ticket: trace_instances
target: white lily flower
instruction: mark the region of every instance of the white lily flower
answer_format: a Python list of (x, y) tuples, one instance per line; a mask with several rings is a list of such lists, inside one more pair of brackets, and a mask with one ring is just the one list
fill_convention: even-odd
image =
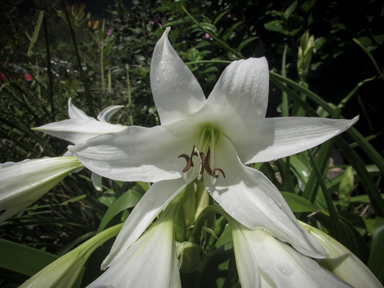
[(300, 221), (300, 224), (323, 246), (328, 254), (327, 258), (318, 261), (318, 263), (330, 271), (356, 288), (374, 287), (381, 288), (383, 287), (380, 282), (367, 266), (342, 244), (325, 233), (305, 223)]
[(173, 49), (167, 37), (169, 29), (168, 27), (155, 47), (151, 65), (151, 85), (155, 102), (162, 125), (150, 128), (131, 126), (119, 133), (107, 134), (90, 139), (84, 144), (68, 147), (88, 169), (113, 180), (155, 182), (143, 197), (126, 222), (103, 266), (106, 267), (114, 257), (119, 256), (141, 235), (156, 216), (187, 184), (197, 177), (203, 177), (205, 185), (209, 193), (223, 208), (227, 213), (244, 225), (250, 228), (262, 227), (282, 241), (287, 242), (303, 254), (313, 257), (325, 257), (325, 251), (299, 224), (278, 189), (260, 172), (244, 165), (250, 163), (268, 161), (300, 152), (320, 144), (347, 129), (356, 122), (357, 118), (350, 120), (339, 120), (319, 118), (265, 118), (268, 99), (269, 74), (267, 60), (263, 58), (234, 61), (225, 70), (207, 100), (195, 77)]
[(268, 287), (283, 287), (287, 288), (292, 287), (353, 287), (318, 264), (315, 260), (303, 255), (288, 245), (281, 242), (262, 229), (251, 230), (240, 224), (235, 221), (230, 221), (232, 232), (236, 263), (241, 285), (241, 287), (247, 288)]
[(174, 221), (177, 205), (171, 205), (171, 207), (167, 208), (160, 217), (136, 243), (123, 253), (121, 257), (110, 266), (104, 273), (87, 287), (91, 288), (112, 287), (126, 288), (131, 287), (150, 288), (154, 287), (159, 288), (181, 288), (181, 284), (178, 266), (178, 261), (176, 253), (176, 243), (174, 237)]
[(31, 129), (33, 130), (40, 131), (75, 144), (84, 143), (89, 139), (103, 134), (119, 132), (127, 128), (127, 126), (117, 125), (108, 123), (111, 117), (120, 109), (125, 106), (118, 106), (116, 105), (110, 106), (101, 111), (97, 117), (98, 120), (92, 117), (86, 115), (86, 113), (76, 107), (72, 103), (71, 98), (68, 99), (68, 114), (70, 119), (51, 123)]
[[(72, 103), (71, 98), (68, 99), (68, 114), (70, 119), (51, 123), (31, 129), (33, 130), (40, 131), (45, 133), (70, 142), (76, 144), (85, 142), (89, 139), (107, 133), (115, 133), (124, 130), (127, 126), (112, 124), (107, 123), (115, 113), (124, 106), (113, 105), (106, 108), (99, 113), (97, 117), (98, 121), (95, 118), (87, 116), (86, 113), (79, 109), (74, 105)], [(97, 190), (102, 191), (102, 179), (97, 173), (92, 173), (92, 182)], [(74, 154), (68, 152), (63, 155), (66, 156), (71, 156)]]
[(58, 157), (56, 158), (47, 158), (32, 160), (26, 160), (16, 163), (12, 163), (8, 162), (0, 165), (0, 211), (6, 210), (0, 217), (0, 224), (9, 218), (23, 210), (41, 197), (46, 193), (71, 172), (84, 166), (74, 157)]
[(38, 272), (20, 286), (19, 288), (35, 288), (39, 287), (62, 288), (72, 287), (76, 281), (85, 264), (93, 252), (109, 239), (117, 235), (123, 225), (119, 224), (101, 232), (71, 251), (62, 256)]

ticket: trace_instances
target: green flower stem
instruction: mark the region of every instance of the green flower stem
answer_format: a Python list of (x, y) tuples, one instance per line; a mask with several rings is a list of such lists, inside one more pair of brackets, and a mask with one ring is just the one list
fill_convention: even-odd
[[(228, 222), (228, 219), (224, 216), (222, 217), (221, 217), (217, 220), (216, 225), (213, 230), (214, 234), (218, 237), (222, 234)], [(205, 251), (209, 251), (216, 243), (219, 240), (213, 235), (212, 234), (208, 242), (208, 243), (205, 248)]]
[(81, 63), (81, 61), (77, 44), (70, 18), (67, 10), (66, 7), (64, 0), (61, 0), (65, 12), (66, 18), (68, 22), (70, 32), (73, 42), (76, 56), (82, 80), (86, 97), (88, 104), (89, 110), (89, 115), (92, 117), (96, 118), (96, 116), (93, 109), (92, 101), (90, 96), (86, 79)]
[(186, 9), (182, 4), (182, 8), (185, 12), (192, 20), (194, 22), (206, 33), (210, 35), (212, 38), (229, 51), (235, 55), (240, 59), (244, 59), (245, 57), (239, 52), (238, 52), (227, 45), (227, 44), (217, 37), (215, 35), (209, 34), (209, 30), (208, 32), (204, 27), (203, 28), (200, 24)]
[(328, 210), (332, 221), (331, 222), (336, 238), (339, 241), (345, 245), (346, 243), (346, 239), (345, 239), (343, 231), (342, 226), (337, 213), (333, 202), (329, 194), (322, 176), (312, 155), (310, 151), (308, 151), (308, 155), (311, 161), (314, 170), (317, 176), (322, 191), (327, 204)]
[(228, 217), (227, 213), (219, 206), (217, 205), (210, 205), (201, 212), (195, 223), (195, 225), (189, 238), (188, 241), (196, 244), (200, 244), (200, 242), (201, 230), (202, 230), (206, 220), (212, 215), (215, 214), (219, 214), (225, 216), (223, 217)]
[[(289, 115), (288, 94), (284, 91), (282, 91), (282, 117), (288, 117)], [(282, 73), (283, 77), (286, 77), (286, 56), (288, 48), (288, 45), (286, 45), (284, 49), (283, 57), (282, 62)]]
[(128, 97), (128, 107), (129, 105), (131, 112), (130, 110), (129, 117), (130, 121), (130, 125), (134, 125), (133, 121), (132, 110), (133, 112), (132, 105), (131, 92), (131, 88), (129, 76), (129, 66), (130, 65), (126, 64), (127, 79)]
[(49, 96), (51, 108), (51, 119), (54, 120), (55, 116), (54, 106), (53, 95), (53, 86), (52, 71), (51, 66), (50, 53), (48, 35), (48, 31), (46, 18), (45, 14), (43, 18), (43, 23), (45, 35), (45, 41), (47, 57), (47, 71), (49, 82), (48, 81), (49, 89)]
[(105, 94), (105, 89), (104, 64), (103, 57), (104, 49), (104, 34), (105, 20), (103, 20), (103, 23), (101, 31), (99, 33), (101, 42), (99, 48), (100, 46), (100, 68), (101, 78), (102, 90), (102, 94)]
[(353, 41), (359, 45), (364, 51), (368, 56), (372, 62), (379, 74), (383, 81), (384, 81), (384, 75), (381, 71), (377, 63), (372, 55), (369, 51), (361, 42), (354, 38)]

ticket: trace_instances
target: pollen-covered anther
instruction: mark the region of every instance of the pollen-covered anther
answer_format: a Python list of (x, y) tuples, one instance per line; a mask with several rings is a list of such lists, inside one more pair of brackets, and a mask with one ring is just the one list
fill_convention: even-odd
[(192, 160), (193, 156), (198, 156), (198, 155), (195, 151), (195, 145), (193, 145), (193, 147), (192, 152), (190, 158), (188, 155), (184, 154), (179, 155), (178, 158), (185, 158), (186, 162), (187, 160), (187, 164), (186, 166), (182, 171), (183, 173), (187, 172), (190, 168), (190, 167), (194, 167), (193, 161)]

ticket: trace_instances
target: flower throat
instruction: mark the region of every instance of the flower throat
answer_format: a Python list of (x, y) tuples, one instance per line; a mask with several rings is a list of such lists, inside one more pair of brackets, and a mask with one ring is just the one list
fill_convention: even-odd
[[(216, 179), (217, 179), (219, 175), (216, 171), (221, 173), (225, 179), (225, 173), (221, 168), (217, 168), (211, 169), (211, 163), (214, 163), (213, 158), (214, 153), (211, 153), (211, 146), (214, 151), (214, 147), (217, 140), (218, 135), (218, 131), (214, 128), (209, 126), (205, 126), (202, 130), (200, 137), (198, 148), (198, 150), (194, 144), (190, 156), (183, 154), (179, 155), (178, 158), (184, 158), (187, 163), (185, 167), (181, 172), (185, 173), (192, 167), (194, 167), (193, 156), (199, 156), (201, 161), (201, 166), (198, 178), (200, 179), (204, 172), (205, 171), (209, 175)], [(207, 151), (206, 154), (204, 152), (199, 152), (199, 148), (202, 151)]]

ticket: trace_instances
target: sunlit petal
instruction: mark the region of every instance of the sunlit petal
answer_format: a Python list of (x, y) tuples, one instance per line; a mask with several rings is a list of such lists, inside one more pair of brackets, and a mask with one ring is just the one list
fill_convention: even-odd
[(265, 229), (274, 236), (285, 242), (289, 243), (297, 250), (306, 255), (317, 258), (324, 258), (326, 254), (322, 246), (310, 236), (308, 232), (299, 225), (295, 217), (279, 191), (262, 173), (257, 170), (244, 166), (240, 161), (232, 144), (222, 135), (215, 150), (214, 167), (218, 167), (224, 170), (227, 178), (223, 178), (220, 174), (215, 184), (212, 184), (209, 177), (204, 178), (208, 191), (211, 195), (223, 208), (229, 215), (244, 225), (252, 229), (259, 228)]
[(108, 267), (112, 261), (115, 261), (121, 257), (125, 252), (140, 236), (147, 228), (155, 218), (166, 206), (187, 184), (182, 177), (181, 179), (158, 182), (152, 185), (149, 190), (145, 193), (140, 201), (136, 206), (126, 221), (121, 231), (115, 241), (111, 249), (110, 253), (103, 262), (102, 267), (104, 269)]
[(184, 120), (167, 126), (158, 126), (150, 128), (131, 126), (122, 132), (111, 134), (107, 134), (94, 138), (88, 140), (86, 144), (73, 146), (68, 148), (88, 169), (100, 175), (114, 180), (154, 182), (182, 177), (181, 172), (186, 164), (184, 159), (177, 157), (181, 154), (190, 153), (194, 143), (198, 138), (196, 128), (188, 125)]
[(291, 117), (266, 118), (262, 127), (256, 138), (255, 142), (251, 145), (241, 147), (237, 150), (242, 161), (246, 163), (266, 162), (301, 152), (318, 145), (343, 132), (353, 125), (358, 120), (358, 116), (351, 120), (330, 119), (324, 118)]
[(207, 121), (211, 121), (237, 146), (243, 146), (254, 142), (254, 140), (264, 121), (268, 100), (269, 75), (268, 64), (265, 58), (252, 58), (245, 60), (233, 61), (224, 71), (210, 95), (208, 99), (207, 104), (203, 109), (212, 118)]
[(166, 210), (160, 217), (158, 221), (135, 243), (127, 250), (116, 261), (112, 263), (108, 270), (87, 287), (105, 287), (128, 288), (134, 287), (147, 288), (159, 287), (160, 288), (181, 288), (181, 284), (178, 267), (178, 260), (176, 254), (176, 245), (174, 239), (174, 226), (175, 209), (170, 209)]
[(31, 160), (27, 160), (10, 165), (2, 165), (0, 169), (0, 211), (6, 210), (0, 217), (0, 224), (12, 216), (21, 211), (41, 197), (71, 172), (83, 166), (75, 157), (59, 157), (57, 158), (47, 158)]
[[(259, 229), (255, 230), (250, 230), (235, 221), (231, 221), (232, 232), (234, 243), (236, 261), (238, 266), (242, 267), (245, 271), (238, 269), (239, 274), (242, 287), (246, 288), (263, 287), (352, 287), (322, 267), (314, 260), (301, 254), (288, 245), (279, 241), (263, 230)], [(251, 271), (252, 267), (246, 267), (247, 264), (255, 265), (257, 262), (259, 279), (257, 284), (254, 278), (247, 279)], [(254, 253), (249, 254), (250, 246)]]
[(73, 119), (69, 119), (61, 121), (50, 123), (36, 128), (32, 128), (32, 130), (40, 131), (75, 144), (84, 143), (89, 139), (94, 137), (108, 133), (114, 133), (119, 132), (127, 128), (126, 126), (116, 125), (103, 122), (95, 120)]
[(172, 123), (185, 118), (185, 114), (190, 114), (196, 112), (206, 101), (202, 90), (195, 77), (189, 69), (180, 58), (169, 42), (168, 38), (169, 28), (167, 28), (163, 35), (156, 45), (152, 58), (150, 75), (152, 92), (162, 125)]
[(98, 115), (97, 118), (99, 121), (107, 123), (114, 114), (122, 108), (125, 106), (113, 105), (111, 106), (109, 106), (101, 111)]
[(340, 243), (325, 233), (313, 227), (302, 222), (300, 224), (324, 247), (328, 254), (327, 258), (318, 261), (321, 265), (329, 270), (336, 275), (357, 288), (373, 287), (382, 288), (383, 286), (367, 266), (350, 251)]
[(69, 98), (68, 103), (68, 114), (70, 119), (76, 119), (91, 120), (95, 120), (94, 118), (87, 115), (86, 114), (85, 112), (79, 109), (74, 105), (73, 106), (71, 98)]

